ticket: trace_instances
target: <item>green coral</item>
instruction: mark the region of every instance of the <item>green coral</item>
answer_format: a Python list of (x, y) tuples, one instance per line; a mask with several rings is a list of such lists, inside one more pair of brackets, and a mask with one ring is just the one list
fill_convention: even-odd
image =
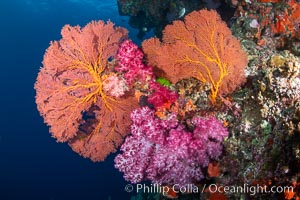
[(164, 78), (160, 77), (159, 77), (155, 80), (162, 85), (167, 87), (171, 86), (171, 82), (168, 80)]
[(272, 131), (272, 125), (268, 122), (265, 120), (263, 120), (260, 125), (263, 135), (269, 135)]

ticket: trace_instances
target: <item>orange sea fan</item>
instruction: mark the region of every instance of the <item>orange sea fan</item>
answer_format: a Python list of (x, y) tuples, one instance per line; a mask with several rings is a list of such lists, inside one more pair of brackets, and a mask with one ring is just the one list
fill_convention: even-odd
[(239, 41), (233, 37), (230, 30), (217, 13), (216, 11), (200, 10), (202, 11), (195, 11), (186, 16), (184, 21), (174, 21), (172, 25), (167, 25), (163, 33), (162, 43), (156, 37), (143, 42), (142, 46), (147, 58), (149, 64), (157, 68), (159, 75), (166, 77), (174, 83), (182, 79), (187, 78), (194, 77), (205, 83), (209, 83), (211, 87), (211, 93), (210, 98), (212, 103), (214, 103), (218, 94), (227, 94), (232, 92), (245, 81), (244, 70), (248, 63), (246, 54), (242, 50)]
[[(103, 90), (103, 76), (106, 72), (109, 59), (116, 55), (120, 42), (127, 37), (127, 32), (124, 28), (116, 27), (110, 22), (105, 24), (102, 20), (97, 22), (93, 21), (81, 29), (78, 25), (74, 27), (67, 25), (62, 28), (62, 39), (51, 43), (44, 56), (43, 65), (39, 73), (35, 84), (36, 94), (36, 101), (38, 109), (44, 120), (50, 127), (50, 131), (52, 135), (59, 142), (72, 142), (72, 145), (78, 138), (80, 134), (80, 140), (85, 140), (90, 152), (98, 155), (101, 150), (101, 156), (95, 156), (91, 154), (83, 156), (89, 157), (96, 161), (104, 160), (109, 153), (115, 151), (125, 133), (125, 129), (123, 125), (128, 124), (129, 118), (128, 111), (137, 106), (137, 102), (128, 96), (119, 99), (106, 95)], [(87, 122), (83, 114), (90, 111), (96, 105), (101, 113), (105, 113), (105, 115), (95, 115), (98, 124), (110, 124), (110, 128), (114, 133), (109, 134), (104, 126), (96, 125), (95, 130), (84, 134), (80, 131), (80, 127)], [(126, 109), (119, 109), (115, 110), (115, 105), (126, 106)], [(105, 145), (100, 144), (108, 142), (113, 145), (109, 148)], [(118, 126), (124, 129), (120, 130)], [(112, 140), (116, 140), (115, 144)], [(94, 152), (90, 149), (95, 149)]]

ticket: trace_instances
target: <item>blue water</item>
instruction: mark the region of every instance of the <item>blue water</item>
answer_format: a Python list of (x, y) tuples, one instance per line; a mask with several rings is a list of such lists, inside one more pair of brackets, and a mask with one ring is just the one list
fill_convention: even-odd
[(137, 31), (128, 27), (128, 18), (119, 16), (116, 1), (112, 0), (26, 0), (0, 0), (0, 7), (0, 70), (0, 78), (1, 90), (0, 101), (1, 105), (0, 132), (0, 200), (27, 200), (67, 200), (71, 199), (92, 200), (104, 200), (108, 199), (117, 200), (129, 199), (129, 195), (124, 190), (125, 182), (122, 176), (113, 166), (114, 155), (110, 156), (104, 163), (94, 163), (81, 157), (72, 151), (67, 144), (58, 143), (51, 137), (36, 108), (34, 97), (35, 93), (33, 86), (42, 61), (43, 55), (51, 40), (60, 40), (60, 30), (64, 24), (79, 25), (83, 26), (90, 21), (100, 19), (113, 21), (116, 25), (128, 28), (130, 32), (130, 36), (135, 42), (139, 43), (136, 37)]

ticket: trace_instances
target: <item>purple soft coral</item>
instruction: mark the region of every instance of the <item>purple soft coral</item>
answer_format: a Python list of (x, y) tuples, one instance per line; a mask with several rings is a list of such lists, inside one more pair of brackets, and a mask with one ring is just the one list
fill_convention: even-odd
[(115, 158), (115, 167), (124, 173), (124, 178), (128, 181), (135, 183), (145, 180), (149, 180), (155, 183), (172, 185), (177, 184), (181, 186), (194, 183), (194, 181), (199, 181), (203, 179), (202, 168), (207, 167), (210, 159), (216, 159), (221, 153), (222, 148), (221, 143), (224, 137), (228, 136), (228, 132), (218, 120), (213, 117), (208, 119), (196, 117), (192, 120), (195, 127), (192, 132), (185, 130), (183, 126), (179, 125), (175, 115), (171, 115), (167, 120), (163, 120), (156, 118), (153, 111), (147, 107), (143, 107), (132, 112), (131, 116), (132, 122), (131, 129), (132, 135), (126, 138), (125, 142), (121, 148), (122, 153)]

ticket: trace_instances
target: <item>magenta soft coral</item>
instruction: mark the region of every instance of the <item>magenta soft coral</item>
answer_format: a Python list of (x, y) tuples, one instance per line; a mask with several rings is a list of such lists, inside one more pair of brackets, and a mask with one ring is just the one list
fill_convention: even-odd
[(132, 121), (131, 130), (132, 135), (126, 138), (125, 142), (121, 148), (122, 153), (115, 158), (115, 167), (124, 173), (124, 178), (128, 181), (135, 183), (146, 180), (150, 180), (154, 183), (172, 185), (177, 184), (180, 186), (194, 183), (194, 181), (199, 181), (203, 179), (202, 168), (207, 167), (210, 160), (215, 159), (221, 154), (222, 148), (221, 142), (229, 133), (215, 117), (207, 118), (194, 117), (192, 121), (195, 127), (192, 132), (186, 130), (184, 126), (179, 125), (175, 115), (171, 115), (167, 120), (162, 120), (155, 117), (154, 111), (147, 107), (143, 107), (132, 112), (131, 117)]
[(156, 108), (161, 106), (165, 103), (173, 103), (177, 100), (178, 96), (175, 92), (161, 85), (155, 81), (155, 75), (153, 74), (152, 67), (148, 66), (143, 63), (143, 59), (144, 55), (140, 48), (130, 40), (125, 40), (120, 46), (117, 56), (118, 60), (118, 64), (115, 68), (116, 71), (124, 73), (124, 77), (129, 85), (132, 85), (135, 81), (140, 82), (146, 83), (146, 81), (149, 86), (149, 90), (153, 93), (149, 97), (148, 101), (156, 107)]
[(145, 81), (148, 79), (152, 79), (153, 77), (152, 67), (148, 66), (143, 63), (143, 58), (144, 54), (143, 53), (136, 44), (129, 40), (125, 40), (120, 46), (117, 56), (118, 60), (118, 64), (115, 68), (116, 71), (124, 73), (124, 78), (127, 80), (128, 84), (133, 84), (135, 80), (136, 81)]
[(149, 87), (152, 91), (153, 93), (149, 96), (148, 101), (150, 103), (154, 105), (155, 107), (156, 108), (162, 106), (163, 106), (164, 103), (174, 103), (178, 98), (178, 94), (174, 91), (170, 90), (166, 87), (156, 82), (151, 81), (149, 85)]

